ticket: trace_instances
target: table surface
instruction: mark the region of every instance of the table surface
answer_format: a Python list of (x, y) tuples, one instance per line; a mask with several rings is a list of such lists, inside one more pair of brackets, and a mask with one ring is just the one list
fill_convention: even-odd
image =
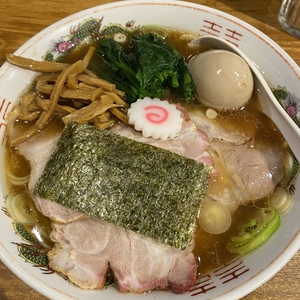
[[(71, 14), (75, 13), (84, 9), (113, 1), (101, 0), (86, 0), (82, 1), (74, 0), (50, 0), (46, 1), (34, 0), (25, 1), (23, 0), (12, 0), (8, 1), (0, 0), (0, 66), (4, 63), (6, 53), (13, 52), (34, 35), (51, 24)], [(195, 0), (189, 2), (194, 2), (215, 8), (231, 14), (247, 22), (263, 32), (276, 42), (300, 65), (300, 41), (284, 32), (281, 28), (278, 22), (277, 17), (281, 2), (280, 0), (270, 0), (266, 1), (256, 0), (224, 0), (220, 1), (210, 0)], [(243, 298), (244, 300), (263, 299), (300, 299), (299, 281), (300, 279), (300, 250), (294, 257), (280, 272), (259, 288)], [(28, 286), (20, 280), (0, 261), (0, 300), (9, 300), (41, 300), (46, 299)]]

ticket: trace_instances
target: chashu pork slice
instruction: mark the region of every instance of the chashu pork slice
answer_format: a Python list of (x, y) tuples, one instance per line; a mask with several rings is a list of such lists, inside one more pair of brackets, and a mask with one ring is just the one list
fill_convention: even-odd
[(54, 248), (48, 254), (51, 268), (67, 276), (71, 282), (85, 289), (100, 289), (104, 286), (109, 269), (110, 268), (113, 273), (120, 292), (141, 293), (155, 289), (166, 289), (170, 288), (177, 293), (182, 293), (188, 291), (195, 282), (196, 266), (195, 260), (191, 249), (180, 250), (142, 235), (100, 219), (90, 217), (65, 224), (53, 223), (53, 230), (51, 234), (51, 239), (56, 243)]
[[(177, 293), (187, 292), (195, 282), (196, 276), (196, 262), (192, 252), (193, 244), (185, 250), (181, 250), (143, 235), (102, 220), (87, 215), (40, 197), (32, 195), (37, 207), (43, 214), (51, 219), (53, 230), (50, 236), (55, 243), (54, 247), (49, 253), (50, 265), (53, 269), (66, 275), (71, 282), (84, 289), (101, 289), (105, 283), (109, 268), (113, 271), (120, 292), (126, 292), (142, 293), (154, 289), (171, 289)], [(42, 134), (20, 145), (19, 150), (30, 162), (32, 168), (29, 189), (31, 192), (60, 137), (60, 133), (50, 138), (46, 135)], [(208, 144), (206, 137), (190, 122), (173, 142), (169, 141), (170, 151), (184, 151), (187, 156), (198, 161), (211, 161), (206, 151)], [(126, 134), (126, 128), (122, 127), (122, 135)], [(130, 132), (132, 128), (127, 127)], [(195, 151), (196, 147), (200, 151)]]

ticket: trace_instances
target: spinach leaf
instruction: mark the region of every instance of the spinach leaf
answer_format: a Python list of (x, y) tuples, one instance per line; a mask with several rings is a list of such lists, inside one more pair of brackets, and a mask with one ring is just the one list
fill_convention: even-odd
[(115, 84), (119, 90), (123, 90), (126, 94), (126, 100), (129, 102), (135, 102), (138, 98), (151, 97), (156, 97), (160, 98), (164, 97), (172, 90), (176, 91), (187, 100), (194, 100), (194, 83), (187, 67), (183, 59), (177, 51), (163, 39), (152, 34), (133, 35), (131, 39), (132, 52), (126, 53), (122, 47), (115, 41), (111, 39), (107, 39), (99, 42), (96, 53), (106, 65), (100, 68), (94, 67), (94, 72), (99, 76)]

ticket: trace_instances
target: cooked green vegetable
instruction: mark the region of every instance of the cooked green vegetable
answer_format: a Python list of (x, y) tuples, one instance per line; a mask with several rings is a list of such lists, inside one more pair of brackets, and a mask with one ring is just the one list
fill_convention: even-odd
[(180, 249), (186, 249), (192, 244), (196, 218), (199, 211), (200, 203), (205, 194), (207, 186), (207, 175), (211, 168), (195, 161), (156, 147), (135, 141), (104, 130), (99, 130), (92, 126), (83, 124), (71, 123), (66, 126), (58, 143), (34, 189), (34, 194), (71, 208), (129, 229)]
[(237, 254), (243, 256), (251, 252), (260, 246), (270, 238), (273, 233), (277, 230), (280, 224), (280, 215), (274, 207), (269, 207), (267, 208), (259, 209), (259, 213), (258, 216), (240, 228), (239, 235), (232, 237), (226, 248), (229, 252)]
[(107, 39), (100, 42), (95, 53), (105, 62), (106, 66), (102, 67), (93, 66), (93, 71), (99, 76), (115, 84), (117, 88), (125, 92), (125, 97), (128, 102), (134, 102), (140, 98), (142, 99), (147, 96), (152, 98), (156, 97), (161, 98), (167, 95), (170, 90), (176, 91), (182, 95), (186, 100), (193, 100), (195, 87), (192, 78), (186, 65), (183, 59), (177, 51), (162, 38), (152, 34), (143, 34), (131, 36), (132, 52), (126, 53), (119, 43), (112, 39)]

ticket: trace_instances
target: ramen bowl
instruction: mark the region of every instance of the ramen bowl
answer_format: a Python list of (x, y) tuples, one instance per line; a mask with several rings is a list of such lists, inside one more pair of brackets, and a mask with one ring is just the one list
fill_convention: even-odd
[[(248, 24), (234, 17), (220, 11), (205, 6), (179, 1), (143, 1), (137, 0), (112, 3), (91, 8), (68, 17), (50, 26), (38, 34), (17, 50), (15, 54), (38, 60), (59, 58), (65, 51), (77, 46), (84, 34), (75, 36), (73, 28), (85, 28), (89, 26), (95, 26), (101, 20), (102, 28), (111, 24), (116, 24), (126, 27), (153, 24), (177, 28), (201, 34), (211, 34), (225, 39), (235, 45), (249, 57), (259, 69), (271, 87), (282, 91), (280, 101), (282, 109), (290, 112), (294, 107), (293, 119), (296, 123), (300, 123), (297, 115), (300, 99), (300, 70), (296, 64), (278, 45), (265, 35)], [(0, 258), (16, 275), (33, 288), (50, 299), (83, 299), (87, 300), (100, 299), (175, 299), (185, 300), (190, 299), (237, 299), (249, 293), (261, 285), (275, 274), (290, 260), (300, 247), (300, 222), (298, 214), (300, 210), (300, 179), (296, 179), (295, 186), (294, 200), (292, 206), (282, 219), (280, 227), (267, 243), (249, 255), (242, 258), (236, 258), (208, 273), (199, 275), (196, 283), (188, 293), (178, 295), (165, 291), (155, 291), (141, 295), (121, 294), (113, 286), (99, 291), (86, 291), (72, 285), (56, 274), (44, 274), (45, 270), (34, 268), (20, 254), (20, 248), (15, 245), (24, 241), (16, 234), (11, 219), (1, 211), (0, 224), (2, 230), (0, 238)], [(7, 190), (5, 179), (3, 152), (4, 148), (6, 127), (6, 116), (35, 75), (32, 71), (25, 70), (5, 63), (0, 70), (1, 128), (0, 134), (2, 143), (0, 159), (1, 169), (0, 203), (3, 208)], [(90, 32), (96, 28), (91, 27), (85, 32)], [(291, 114), (286, 113), (284, 117), (289, 118)]]

